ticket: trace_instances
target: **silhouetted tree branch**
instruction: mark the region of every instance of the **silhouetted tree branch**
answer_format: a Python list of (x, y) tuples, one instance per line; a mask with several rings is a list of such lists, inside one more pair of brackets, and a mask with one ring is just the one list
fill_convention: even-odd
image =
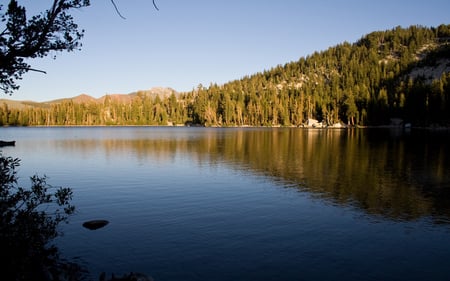
[[(84, 34), (84, 30), (80, 30), (69, 13), (71, 10), (89, 6), (90, 0), (54, 0), (50, 8), (41, 14), (27, 18), (26, 8), (18, 4), (18, 0), (10, 0), (5, 12), (2, 11), (4, 5), (0, 4), (0, 43), (0, 90), (7, 94), (11, 94), (15, 90), (19, 88), (17, 81), (22, 79), (23, 74), (29, 71), (34, 71), (45, 73), (45, 71), (39, 70), (32, 68), (26, 61), (34, 58), (47, 56), (51, 52), (58, 52), (78, 50), (81, 46), (81, 40)], [(121, 18), (126, 19), (120, 12), (114, 0), (110, 0), (116, 11)], [(159, 10), (154, 0), (151, 1), (156, 10)]]
[[(77, 24), (73, 21), (73, 17), (68, 12), (73, 9), (89, 6), (89, 0), (54, 0), (50, 8), (39, 15), (35, 15), (28, 19), (25, 7), (19, 5), (17, 0), (10, 0), (5, 13), (0, 14), (2, 32), (0, 34), (0, 89), (7, 94), (11, 94), (13, 90), (18, 89), (17, 80), (21, 79), (23, 74), (29, 71), (36, 71), (25, 61), (29, 59), (46, 56), (51, 52), (73, 51), (79, 49), (81, 45), (80, 41), (84, 34), (84, 30), (79, 30)], [(4, 6), (0, 5), (0, 12)]]
[(126, 19), (124, 16), (123, 17), (119, 10), (115, 2), (113, 1), (115, 0), (111, 0), (111, 2), (113, 5), (117, 13), (122, 19)]
[(155, 0), (152, 0), (153, 4), (155, 8), (155, 9), (159, 11), (159, 9), (155, 3)]

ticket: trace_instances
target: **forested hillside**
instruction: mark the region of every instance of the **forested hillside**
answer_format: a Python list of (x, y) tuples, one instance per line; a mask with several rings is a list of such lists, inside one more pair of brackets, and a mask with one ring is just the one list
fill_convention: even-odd
[(167, 94), (160, 96), (141, 92), (135, 93), (127, 102), (108, 95), (100, 100), (79, 101), (68, 99), (42, 104), (24, 104), (20, 107), (11, 107), (6, 103), (0, 104), (0, 125), (163, 125), (192, 123), (208, 126), (301, 126), (310, 118), (319, 120), (328, 125), (339, 123), (354, 125), (376, 125), (389, 124), (390, 118), (401, 118), (415, 126), (450, 126), (450, 24), (437, 27), (412, 26), (407, 28), (398, 27), (391, 30), (371, 32), (353, 44), (346, 42), (292, 62), (221, 85), (212, 84), (207, 87), (200, 85), (192, 92)]

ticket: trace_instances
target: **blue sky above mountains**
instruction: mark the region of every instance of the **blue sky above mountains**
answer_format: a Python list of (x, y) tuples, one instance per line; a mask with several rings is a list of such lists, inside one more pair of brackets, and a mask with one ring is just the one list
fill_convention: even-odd
[[(289, 0), (275, 1), (271, 0), (249, 1), (230, 0), (226, 1), (195, 0), (191, 1), (156, 0), (159, 10), (155, 10), (151, 0), (128, 1), (114, 0), (125, 19), (120, 18), (109, 0), (91, 0), (91, 7), (78, 10), (73, 13), (80, 27), (86, 30), (82, 50), (78, 52), (57, 54), (55, 60), (49, 57), (32, 61), (33, 68), (45, 70), (48, 74), (28, 73), (20, 83), (21, 88), (7, 99), (45, 101), (59, 98), (76, 96), (83, 93), (98, 97), (108, 94), (127, 93), (159, 86), (172, 88), (178, 91), (189, 91), (201, 84), (207, 86), (211, 83), (221, 84), (292, 61), (346, 41), (354, 42), (364, 35), (373, 31), (391, 29), (397, 26), (407, 27), (411, 25), (436, 26), (443, 23), (450, 24), (450, 1), (442, 0), (416, 1), (370, 1), (350, 0), (334, 1), (330, 0), (308, 1)], [(49, 7), (52, 1), (19, 0), (31, 11), (42, 11)]]

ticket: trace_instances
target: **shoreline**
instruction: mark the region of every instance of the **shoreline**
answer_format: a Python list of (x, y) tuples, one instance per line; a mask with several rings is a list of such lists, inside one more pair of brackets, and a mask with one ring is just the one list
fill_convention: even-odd
[(38, 125), (20, 126), (6, 125), (0, 126), (0, 128), (86, 128), (90, 127), (94, 128), (113, 127), (153, 127), (158, 128), (162, 127), (173, 128), (290, 128), (318, 130), (342, 130), (365, 129), (388, 129), (403, 130), (407, 131), (412, 130), (428, 130), (441, 131), (450, 130), (450, 126), (439, 126), (435, 125), (425, 126), (413, 126), (409, 127), (392, 125), (374, 125), (362, 126), (364, 125), (347, 126), (347, 125), (338, 127), (330, 126), (323, 126), (319, 127), (303, 125), (297, 126), (293, 125), (289, 126), (282, 126), (278, 125), (274, 126), (257, 126), (253, 125), (231, 126), (208, 126), (198, 124), (194, 125)]

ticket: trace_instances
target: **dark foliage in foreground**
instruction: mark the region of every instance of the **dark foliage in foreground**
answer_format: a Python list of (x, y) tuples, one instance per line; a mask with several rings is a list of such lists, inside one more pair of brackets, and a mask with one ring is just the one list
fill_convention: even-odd
[(59, 235), (58, 226), (61, 222), (66, 222), (75, 209), (70, 203), (72, 196), (71, 188), (53, 187), (46, 183), (46, 177), (31, 176), (31, 187), (28, 189), (18, 186), (18, 180), (16, 168), (21, 164), (18, 158), (6, 157), (0, 154), (0, 244), (1, 272), (3, 280), (58, 280), (63, 275), (75, 276), (81, 273), (79, 267), (71, 263), (60, 261), (57, 247), (51, 244), (52, 240)]

